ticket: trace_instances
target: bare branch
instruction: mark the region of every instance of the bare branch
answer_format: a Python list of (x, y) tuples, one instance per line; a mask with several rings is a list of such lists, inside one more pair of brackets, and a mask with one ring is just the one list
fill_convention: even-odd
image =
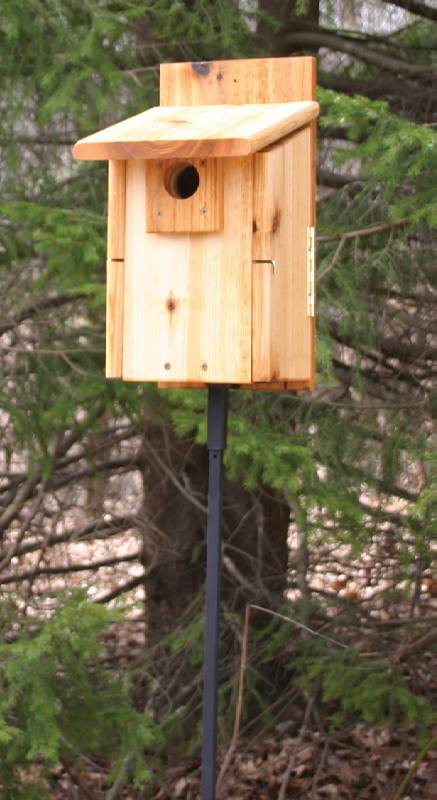
[(0, 533), (4, 531), (11, 522), (17, 517), (27, 500), (32, 497), (40, 479), (40, 474), (31, 475), (25, 482), (19, 491), (18, 491), (14, 502), (10, 504), (0, 517)]
[(57, 295), (53, 297), (43, 298), (19, 311), (8, 320), (0, 325), (0, 335), (10, 330), (18, 325), (25, 320), (33, 317), (37, 315), (42, 311), (57, 308), (74, 301), (78, 299), (82, 299), (87, 295), (81, 294), (70, 295), (72, 294), (65, 294)]
[(296, 32), (287, 35), (287, 42), (292, 48), (311, 47), (325, 47), (332, 50), (343, 52), (363, 62), (389, 71), (396, 74), (402, 74), (431, 80), (433, 70), (427, 65), (419, 65), (393, 57), (370, 48), (352, 39), (344, 38), (327, 31), (322, 32)]
[[(437, 348), (428, 345), (402, 341), (399, 337), (389, 336), (385, 337), (381, 337), (378, 343), (378, 347), (383, 356), (392, 359), (397, 359), (405, 364), (409, 364), (420, 361), (436, 360), (437, 356)], [(329, 330), (332, 337), (342, 344), (356, 349), (357, 345), (350, 336), (343, 332), (337, 322), (331, 320), (329, 324)]]
[(18, 548), (16, 553), (17, 557), (40, 550), (43, 547), (52, 547), (67, 542), (73, 542), (97, 539), (105, 539), (127, 530), (135, 525), (138, 520), (137, 515), (131, 515), (113, 516), (109, 522), (102, 520), (94, 520), (90, 523), (78, 531), (74, 531), (68, 530), (61, 533), (50, 536), (47, 541), (39, 540), (30, 542)]
[(326, 186), (331, 188), (340, 189), (347, 185), (364, 183), (365, 179), (361, 176), (355, 176), (341, 175), (337, 173), (328, 171), (323, 169), (318, 169), (318, 183), (322, 186)]
[(404, 9), (415, 15), (435, 21), (437, 21), (437, 8), (429, 6), (415, 0), (384, 0), (390, 5), (394, 5)]
[(100, 604), (105, 604), (130, 591), (144, 583), (144, 580), (146, 576), (144, 572), (143, 574), (134, 578), (118, 587), (114, 590), (104, 595), (95, 601)]
[(408, 218), (404, 218), (386, 223), (382, 223), (364, 228), (348, 231), (344, 233), (340, 233), (329, 235), (321, 235), (316, 238), (318, 242), (334, 241), (338, 239), (350, 239), (372, 235), (406, 225), (412, 221)]
[(8, 575), (0, 579), (0, 585), (13, 584), (45, 575), (67, 574), (85, 571), (92, 571), (126, 562), (140, 561), (140, 552), (119, 556), (89, 563), (81, 563), (65, 566), (43, 567), (30, 570), (12, 575)]

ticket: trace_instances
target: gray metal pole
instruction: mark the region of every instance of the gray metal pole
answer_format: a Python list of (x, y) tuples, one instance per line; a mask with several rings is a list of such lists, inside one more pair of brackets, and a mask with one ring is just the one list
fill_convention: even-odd
[(206, 615), (204, 645), (203, 723), (202, 768), (202, 800), (215, 800), (217, 772), (217, 716), (218, 694), (219, 636), (222, 532), (223, 512), (223, 452), (226, 447), (228, 392), (228, 386), (211, 385), (208, 390), (208, 429), (209, 471), (207, 544), (206, 607)]

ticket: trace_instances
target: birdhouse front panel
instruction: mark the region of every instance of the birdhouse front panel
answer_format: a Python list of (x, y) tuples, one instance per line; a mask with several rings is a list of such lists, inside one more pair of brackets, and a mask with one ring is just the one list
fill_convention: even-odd
[(122, 377), (127, 380), (194, 382), (202, 381), (239, 383), (251, 381), (251, 308), (252, 276), (251, 249), (252, 227), (251, 186), (251, 159), (223, 159), (223, 228), (218, 232), (168, 233), (151, 233), (146, 230), (147, 208), (149, 201), (149, 185), (147, 181), (147, 163), (142, 160), (128, 160), (126, 175), (126, 236), (124, 278)]
[(141, 381), (155, 381), (164, 386), (204, 386), (212, 382), (276, 390), (310, 388), (314, 382), (314, 292), (313, 259), (315, 180), (315, 64), (311, 57), (161, 65), (161, 105), (78, 142), (74, 150), (76, 157), (109, 159), (106, 376)]

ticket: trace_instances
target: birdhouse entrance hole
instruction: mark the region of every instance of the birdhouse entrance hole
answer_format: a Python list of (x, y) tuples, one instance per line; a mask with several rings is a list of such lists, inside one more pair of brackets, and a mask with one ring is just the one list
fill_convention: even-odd
[[(148, 233), (200, 233), (217, 232), (223, 228), (223, 159), (217, 158), (202, 159), (189, 157), (180, 159), (151, 159), (142, 161), (146, 194), (145, 203), (146, 229)], [(130, 181), (128, 175), (127, 184), (127, 196), (130, 191)], [(130, 165), (128, 173), (134, 169)]]
[(200, 179), (198, 169), (192, 164), (191, 163), (180, 164), (169, 169), (165, 177), (165, 188), (171, 196), (177, 199), (187, 199), (195, 194), (199, 186)]

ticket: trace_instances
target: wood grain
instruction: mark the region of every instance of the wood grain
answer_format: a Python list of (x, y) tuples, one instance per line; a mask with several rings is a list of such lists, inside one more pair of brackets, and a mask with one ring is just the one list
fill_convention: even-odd
[(189, 240), (187, 235), (149, 234), (145, 232), (146, 198), (145, 161), (131, 160), (127, 165), (126, 240), (123, 351), (123, 380), (155, 380), (166, 375), (166, 364), (183, 363), (186, 345)]
[(107, 378), (122, 378), (123, 325), (123, 306), (124, 284), (124, 261), (117, 261), (107, 260), (106, 312), (106, 362), (105, 373)]
[[(167, 106), (192, 104), (199, 105), (258, 103), (275, 103), (316, 100), (316, 58), (304, 56), (300, 57), (169, 64), (162, 64), (160, 70), (160, 103)], [(293, 380), (240, 384), (241, 388), (270, 391), (299, 391), (314, 387), (315, 377), (315, 319), (310, 319), (304, 330), (309, 326), (309, 370), (306, 378), (302, 379), (293, 376)], [(276, 306), (272, 307), (271, 276), (266, 265), (253, 264), (254, 279), (266, 283), (266, 296), (254, 293), (254, 314), (260, 314), (257, 304), (261, 299), (265, 307), (275, 312)], [(316, 120), (310, 123), (310, 150), (311, 166), (309, 210), (310, 224), (315, 225), (315, 173), (316, 151)], [(257, 359), (270, 359), (270, 348), (259, 337)], [(259, 236), (255, 247), (260, 253), (261, 243)], [(306, 280), (306, 265), (303, 261), (301, 267)], [(268, 319), (264, 318), (264, 328), (268, 328)], [(171, 386), (172, 382), (165, 382), (162, 386)]]
[(125, 247), (125, 228), (126, 174), (126, 161), (109, 161), (108, 168), (108, 212), (107, 235), (107, 259), (124, 259)]
[(225, 159), (223, 163), (224, 203), (223, 230), (217, 233), (173, 234), (145, 232), (146, 207), (149, 201), (145, 178), (146, 162), (137, 160), (129, 161), (127, 167), (127, 187), (125, 291), (123, 347), (123, 379), (128, 380), (192, 382), (224, 382), (237, 383), (251, 380), (251, 247), (252, 225), (251, 159)]
[(312, 101), (283, 103), (265, 103), (238, 105), (232, 104), (208, 106), (204, 105), (190, 106), (155, 107), (91, 135), (77, 142), (73, 149), (74, 157), (80, 159), (139, 159), (247, 156), (308, 123), (318, 115), (319, 105)]
[(190, 197), (183, 199), (172, 196), (167, 188), (170, 182), (173, 171), (180, 169), (188, 164), (185, 160), (146, 161), (147, 207), (147, 223), (146, 228), (148, 232), (211, 232), (220, 230), (223, 226), (223, 166), (222, 159), (191, 159), (189, 163), (197, 170), (199, 177), (199, 185), (197, 191)]
[(122, 376), (122, 357), (124, 272), (125, 238), (126, 182), (126, 161), (110, 161), (108, 167), (108, 215), (107, 238), (107, 276), (106, 299), (106, 364), (105, 373), (107, 378), (118, 378)]
[(198, 62), (166, 63), (160, 65), (160, 105), (164, 106), (259, 103), (276, 103), (315, 100), (316, 94), (316, 59), (310, 55), (301, 57), (269, 58)]
[(273, 259), (276, 265), (275, 274), (269, 264), (254, 264), (253, 285), (253, 381), (288, 380), (309, 381), (311, 376), (312, 358), (311, 321), (307, 314), (307, 274), (306, 269), (307, 229), (310, 224), (311, 129), (307, 126), (282, 142), (254, 156), (254, 226), (253, 245), (254, 259)]

